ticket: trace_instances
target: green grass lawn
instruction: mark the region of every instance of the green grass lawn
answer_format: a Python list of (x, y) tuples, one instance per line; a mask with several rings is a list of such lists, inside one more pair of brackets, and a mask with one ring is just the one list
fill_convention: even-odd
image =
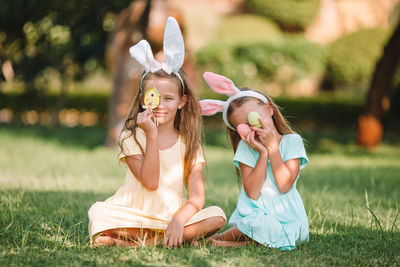
[[(166, 249), (157, 247), (141, 248), (91, 248), (89, 244), (87, 211), (91, 204), (98, 200), (105, 200), (123, 183), (125, 170), (117, 161), (117, 150), (102, 147), (105, 134), (105, 128), (48, 128), (0, 125), (0, 266), (24, 265), (35, 266), (60, 265), (107, 265), (111, 263), (119, 265), (181, 266), (186, 265), (200, 266), (317, 265), (400, 265), (400, 141), (396, 135), (386, 135), (383, 145), (374, 151), (359, 149), (354, 144), (354, 135), (350, 132), (329, 131), (316, 133), (310, 132), (303, 135), (308, 142), (307, 149), (311, 163), (302, 171), (298, 186), (307, 210), (310, 226), (310, 242), (300, 246), (294, 251), (284, 252), (263, 247), (219, 248), (204, 246), (193, 248), (186, 246), (180, 249)], [(219, 205), (229, 217), (235, 207), (238, 191), (235, 173), (231, 160), (233, 154), (229, 147), (215, 144), (215, 140), (224, 140), (221, 132), (207, 134), (206, 156), (208, 161), (208, 186), (206, 190), (206, 205)]]

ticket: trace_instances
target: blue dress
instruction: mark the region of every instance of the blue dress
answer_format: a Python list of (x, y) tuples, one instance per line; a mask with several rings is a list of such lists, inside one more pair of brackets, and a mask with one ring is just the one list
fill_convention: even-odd
[[(301, 198), (296, 188), (298, 177), (290, 190), (286, 193), (282, 194), (277, 187), (272, 171), (271, 166), (268, 159), (267, 172), (265, 181), (259, 197), (255, 200), (250, 199), (247, 195), (242, 185), (236, 208), (229, 220), (230, 225), (236, 225), (240, 232), (246, 235), (257, 242), (266, 246), (283, 250), (289, 250), (294, 249), (296, 245), (307, 242), (309, 237), (309, 227), (306, 212)], [(282, 137), (279, 146), (280, 153), (284, 162), (291, 159), (300, 158), (300, 169), (302, 169), (308, 162), (302, 138), (297, 134), (287, 134)], [(240, 141), (239, 145), (233, 160), (235, 165), (240, 169), (240, 162), (254, 168), (260, 155), (243, 141)]]

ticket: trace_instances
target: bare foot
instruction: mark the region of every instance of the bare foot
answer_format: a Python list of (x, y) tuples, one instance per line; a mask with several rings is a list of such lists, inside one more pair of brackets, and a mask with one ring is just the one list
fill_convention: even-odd
[(211, 241), (214, 246), (223, 247), (238, 247), (247, 245), (249, 243), (246, 241), (241, 241), (237, 242), (233, 241), (225, 241), (212, 239)]
[(109, 236), (104, 236), (100, 235), (96, 237), (93, 243), (94, 245), (94, 247), (103, 246), (111, 246), (115, 244), (115, 239)]
[(222, 240), (222, 235), (221, 233), (217, 233), (209, 237), (205, 240), (206, 244), (211, 244), (213, 240)]
[(223, 233), (217, 233), (207, 238), (207, 240), (213, 240), (211, 239), (217, 240), (221, 240), (222, 234)]
[(199, 241), (195, 240), (191, 241), (190, 245), (195, 247), (199, 247), (200, 246)]

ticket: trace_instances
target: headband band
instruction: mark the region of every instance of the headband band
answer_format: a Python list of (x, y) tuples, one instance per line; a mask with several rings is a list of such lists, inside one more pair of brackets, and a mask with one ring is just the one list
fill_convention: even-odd
[(210, 99), (201, 100), (200, 103), (202, 110), (202, 115), (213, 115), (218, 112), (222, 112), (225, 125), (232, 130), (236, 130), (230, 123), (227, 116), (227, 112), (231, 103), (235, 100), (244, 97), (251, 97), (256, 98), (260, 100), (264, 103), (270, 102), (265, 96), (258, 92), (249, 90), (245, 91), (240, 91), (234, 84), (231, 80), (221, 75), (216, 74), (209, 72), (205, 72), (203, 76), (210, 88), (216, 92), (220, 94), (224, 94), (230, 96), (227, 101), (223, 101)]
[[(184, 95), (185, 89), (184, 83), (183, 80), (178, 72), (174, 72), (174, 73), (178, 78), (180, 82), (182, 90), (182, 95)], [(148, 73), (147, 71), (145, 72), (144, 72), (140, 80), (139, 86), (140, 92), (143, 92), (143, 81), (145, 77)]]
[(240, 91), (240, 93), (238, 93), (228, 98), (225, 105), (224, 104), (223, 115), (222, 113), (224, 122), (228, 128), (233, 129), (231, 130), (236, 130), (230, 123), (227, 116), (227, 112), (231, 103), (235, 100), (240, 98), (247, 97), (251, 97), (256, 98), (260, 100), (264, 103), (268, 103), (268, 99), (263, 95), (257, 92), (253, 91)]

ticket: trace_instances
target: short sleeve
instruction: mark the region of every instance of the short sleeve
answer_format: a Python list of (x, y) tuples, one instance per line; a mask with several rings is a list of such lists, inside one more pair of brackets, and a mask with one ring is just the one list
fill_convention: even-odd
[(282, 157), (285, 162), (292, 159), (300, 158), (300, 169), (304, 168), (308, 163), (309, 162), (304, 145), (303, 141), (300, 135), (296, 134), (291, 134), (286, 136), (285, 145)]
[(121, 133), (120, 137), (120, 141), (122, 149), (120, 151), (118, 158), (120, 162), (125, 163), (126, 163), (126, 156), (137, 155), (142, 155), (142, 152), (139, 146), (139, 144), (142, 146), (143, 150), (145, 149), (146, 145), (146, 140), (144, 132), (140, 128), (136, 128), (136, 137), (139, 143), (136, 142), (133, 135), (132, 135), (131, 131), (126, 130)]
[(247, 165), (253, 168), (255, 167), (258, 159), (258, 153), (242, 140), (241, 140), (236, 151), (234, 156), (233, 161), (236, 167), (240, 169), (240, 163), (246, 164)]

